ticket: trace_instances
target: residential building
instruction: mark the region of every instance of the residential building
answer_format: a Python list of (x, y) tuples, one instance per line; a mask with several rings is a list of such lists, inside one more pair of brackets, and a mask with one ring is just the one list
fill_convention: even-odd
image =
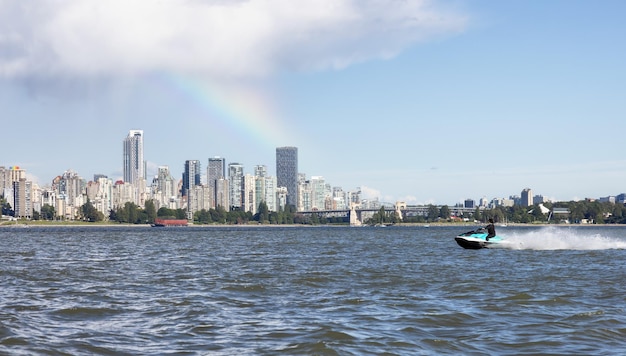
[(278, 187), (283, 187), (287, 188), (286, 204), (298, 207), (298, 151), (297, 147), (278, 147), (276, 150), (276, 174)]
[(26, 171), (17, 166), (9, 166), (8, 168), (0, 165), (0, 193), (5, 189), (13, 189), (13, 182), (19, 182), (21, 178), (26, 178)]
[(243, 201), (242, 192), (243, 188), (244, 168), (242, 164), (238, 163), (230, 163), (228, 166), (229, 192), (230, 210), (234, 210), (243, 209)]
[(135, 204), (135, 189), (133, 184), (119, 180), (114, 183), (112, 188), (111, 197), (111, 203), (113, 209), (122, 208), (128, 201)]
[(242, 181), (242, 193), (241, 197), (242, 201), (242, 209), (247, 212), (251, 212), (253, 214), (257, 213), (258, 204), (261, 202), (257, 200), (257, 195), (256, 184), (257, 180), (255, 176), (249, 174), (245, 174)]
[(524, 207), (528, 207), (533, 205), (532, 192), (531, 188), (526, 188), (522, 190), (521, 194), (520, 205)]
[(171, 174), (168, 166), (159, 166), (157, 170), (157, 176), (153, 179), (151, 191), (151, 198), (156, 201), (156, 208), (165, 207), (169, 207), (171, 202), (176, 200), (177, 196), (176, 182)]
[(62, 175), (55, 178), (52, 183), (52, 187), (56, 192), (58, 198), (64, 200), (67, 206), (79, 207), (83, 204), (83, 192), (85, 191), (86, 185), (85, 180), (72, 170), (67, 170)]
[(32, 218), (33, 209), (32, 202), (32, 182), (25, 179), (27, 178), (20, 178), (18, 182), (13, 182), (14, 206), (14, 216), (18, 218), (25, 218), (29, 219)]
[(263, 199), (267, 206), (269, 211), (274, 211), (274, 212), (279, 210), (278, 196), (277, 191), (277, 184), (276, 177), (272, 176), (259, 177), (264, 181), (264, 197)]
[(328, 205), (327, 200), (332, 199), (331, 186), (325, 182), (325, 179), (321, 176), (312, 176), (310, 180), (310, 192), (311, 210), (326, 210), (326, 206)]
[(141, 180), (145, 180), (146, 176), (145, 172), (144, 149), (143, 130), (130, 130), (128, 136), (124, 139), (123, 150), (123, 178), (126, 183), (136, 184)]
[(182, 191), (181, 192), (182, 196), (188, 196), (188, 191), (193, 187), (201, 184), (201, 175), (200, 170), (201, 168), (199, 160), (186, 160), (184, 166)]
[(276, 196), (277, 210), (275, 211), (283, 211), (286, 209), (287, 205), (287, 188), (285, 187), (281, 187), (277, 186), (276, 189)]
[(211, 199), (210, 194), (211, 190), (208, 186), (202, 185), (196, 185), (189, 189), (188, 202), (188, 218), (193, 220), (193, 214), (198, 211), (203, 210), (210, 210)]
[(216, 193), (215, 191), (216, 198), (216, 202), (215, 200), (216, 207), (222, 207), (223, 209), (227, 209), (230, 207), (229, 192), (229, 187), (230, 183), (226, 178), (221, 178), (216, 181)]
[(225, 159), (216, 155), (215, 157), (208, 159), (207, 178), (207, 184), (210, 188), (212, 193), (212, 197), (211, 208), (216, 208), (218, 205), (218, 181), (225, 178), (226, 174), (226, 168)]

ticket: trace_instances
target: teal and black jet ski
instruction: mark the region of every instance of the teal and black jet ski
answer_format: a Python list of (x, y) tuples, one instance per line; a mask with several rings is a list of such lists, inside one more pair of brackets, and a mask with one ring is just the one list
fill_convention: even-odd
[(484, 228), (479, 228), (479, 229), (467, 232), (459, 235), (455, 237), (455, 241), (462, 247), (466, 249), (471, 249), (492, 248), (497, 247), (505, 242), (502, 237), (497, 235), (486, 240), (488, 233)]

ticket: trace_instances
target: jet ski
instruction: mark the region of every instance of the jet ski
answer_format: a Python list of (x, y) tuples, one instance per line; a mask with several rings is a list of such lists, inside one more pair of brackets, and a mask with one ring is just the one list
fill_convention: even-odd
[(486, 238), (488, 234), (484, 228), (479, 228), (479, 229), (467, 232), (459, 235), (455, 237), (455, 241), (462, 247), (466, 249), (470, 249), (493, 248), (502, 245), (505, 241), (499, 236), (491, 237), (487, 242)]

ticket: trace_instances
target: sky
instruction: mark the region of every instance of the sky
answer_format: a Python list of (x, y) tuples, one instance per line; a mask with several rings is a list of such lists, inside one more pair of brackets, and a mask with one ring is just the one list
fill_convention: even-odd
[(162, 0), (158, 1), (118, 0), (0, 0), (0, 126), (2, 141), (0, 166), (21, 166), (38, 185), (49, 185), (53, 178), (70, 169), (89, 181), (98, 173), (114, 179), (122, 178), (122, 142), (130, 130), (144, 130), (144, 153), (150, 174), (159, 166), (169, 166), (172, 175), (180, 180), (185, 160), (200, 160), (204, 170), (210, 157), (219, 156), (244, 165), (246, 173), (252, 174), (255, 165), (264, 164), (275, 176), (275, 147), (298, 146), (299, 171), (350, 191), (360, 188), (364, 197), (387, 202), (403, 201), (409, 204), (456, 204), (466, 199), (507, 198), (527, 188), (550, 199), (565, 201), (609, 196), (626, 192), (626, 157), (623, 140), (626, 123), (626, 2), (619, 0), (492, 1), (488, 0)]

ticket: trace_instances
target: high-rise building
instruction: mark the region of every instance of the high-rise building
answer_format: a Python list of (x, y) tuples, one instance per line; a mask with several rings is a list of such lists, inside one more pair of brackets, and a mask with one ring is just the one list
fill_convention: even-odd
[(526, 188), (522, 190), (521, 195), (521, 206), (526, 207), (532, 206), (533, 204), (532, 190), (530, 188)]
[(256, 177), (247, 173), (243, 178), (242, 183), (242, 210), (256, 214), (257, 212), (258, 205), (260, 202), (256, 193)]
[(297, 189), (298, 185), (298, 151), (297, 147), (278, 147), (276, 150), (276, 174), (278, 187), (287, 187), (287, 192), (286, 201), (287, 205), (292, 205), (296, 207), (298, 206), (298, 193)]
[(124, 181), (132, 184), (136, 184), (141, 180), (146, 179), (145, 170), (143, 139), (143, 130), (130, 130), (128, 136), (125, 138), (123, 148), (124, 146), (123, 160), (124, 158), (123, 173), (123, 177)]
[(258, 165), (254, 167), (256, 208), (258, 208), (258, 205), (263, 201), (267, 206), (269, 211), (278, 211), (276, 185), (276, 177), (270, 176), (267, 175), (267, 167), (264, 165)]
[(200, 161), (198, 160), (187, 160), (184, 167), (182, 191), (181, 192), (183, 196), (188, 196), (188, 191), (194, 187), (201, 184)]
[(215, 200), (216, 208), (221, 207), (225, 209), (230, 207), (229, 194), (229, 182), (226, 178), (222, 178), (217, 180), (216, 185), (216, 202)]
[(31, 219), (33, 210), (32, 203), (32, 182), (25, 179), (27, 178), (20, 178), (18, 182), (13, 182), (14, 204), (14, 216), (18, 218), (26, 218)]
[(267, 167), (264, 165), (256, 165), (254, 168), (254, 176), (259, 177), (266, 177), (267, 175)]
[(242, 164), (236, 163), (231, 163), (228, 165), (229, 179), (229, 192), (230, 210), (242, 209), (243, 205), (243, 197), (242, 197), (244, 173), (243, 172), (244, 168)]
[(164, 207), (168, 207), (177, 200), (177, 183), (171, 174), (168, 166), (159, 166), (157, 170), (157, 175), (154, 177), (150, 191), (152, 199), (155, 199), (158, 203), (157, 208)]
[(208, 158), (207, 179), (207, 184), (211, 191), (211, 208), (215, 208), (219, 205), (218, 202), (220, 199), (218, 198), (219, 192), (218, 181), (225, 178), (225, 171), (226, 167), (224, 158), (218, 157)]
[(26, 174), (25, 170), (19, 167), (15, 166), (11, 166), (7, 168), (0, 166), (0, 195), (4, 196), (8, 203), (13, 207), (15, 207), (14, 196), (14, 183), (26, 178)]
[(52, 185), (56, 191), (58, 196), (65, 201), (67, 205), (76, 207), (82, 205), (83, 192), (86, 187), (86, 181), (75, 172), (71, 170), (67, 170), (62, 175), (55, 178)]

